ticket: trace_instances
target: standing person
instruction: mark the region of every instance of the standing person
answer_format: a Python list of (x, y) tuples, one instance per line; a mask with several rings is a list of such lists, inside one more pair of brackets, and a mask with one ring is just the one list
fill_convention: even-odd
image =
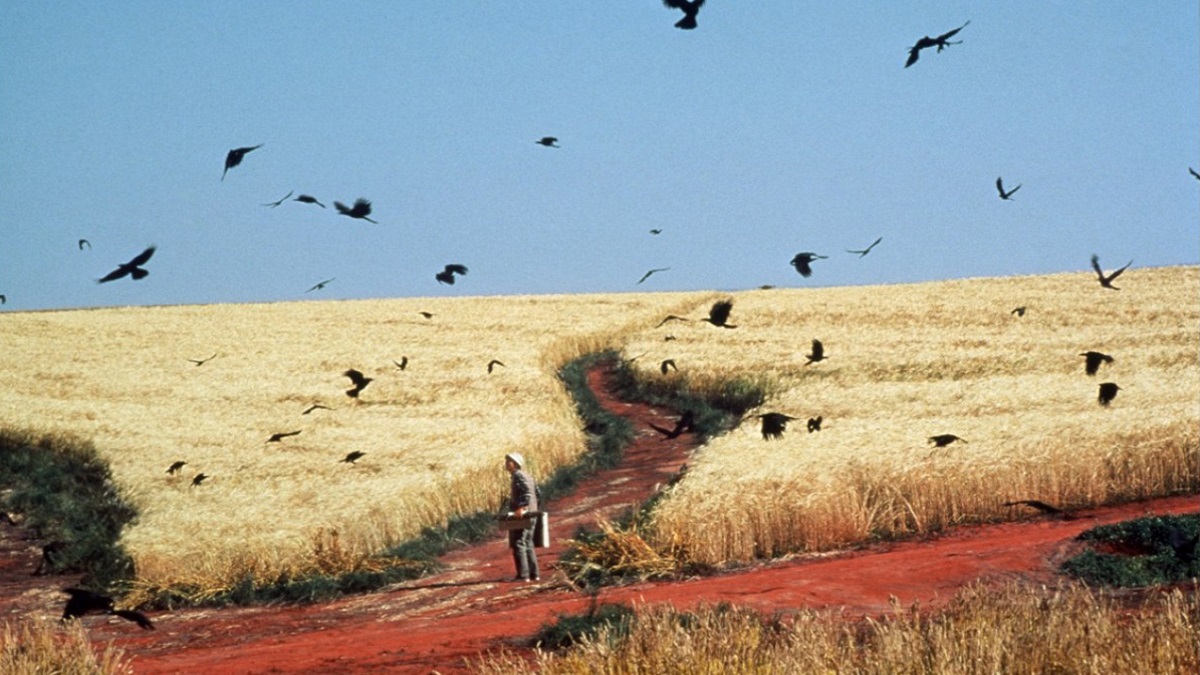
[[(511, 479), (509, 510), (518, 518), (523, 517), (528, 513), (537, 511), (539, 507), (534, 480), (530, 474), (523, 470), (524, 460), (521, 454), (513, 452), (505, 455), (505, 468), (510, 473)], [(533, 519), (525, 529), (508, 531), (509, 544), (512, 549), (516, 572), (515, 581), (536, 581), (540, 579), (538, 563), (533, 544), (533, 538), (536, 519)]]

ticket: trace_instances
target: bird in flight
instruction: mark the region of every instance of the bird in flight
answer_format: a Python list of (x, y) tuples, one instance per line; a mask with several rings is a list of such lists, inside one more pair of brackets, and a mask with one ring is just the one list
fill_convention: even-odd
[(296, 197), (293, 201), (310, 204), (314, 204), (319, 206), (322, 208), (326, 208), (324, 204), (319, 201), (314, 197), (306, 194), (303, 194)]
[(426, 311), (417, 312), (424, 317), (426, 319), (431, 319), (434, 315), (433, 313)]
[(1010, 311), (1010, 313), (1019, 317), (1023, 317), (1027, 310), (1026, 306), (1019, 306)]
[(715, 326), (724, 328), (733, 329), (737, 327), (728, 323), (729, 316), (731, 312), (733, 303), (731, 299), (715, 302), (710, 309), (708, 317), (702, 320)]
[(1124, 266), (1114, 271), (1106, 276), (1103, 272), (1099, 264), (1098, 256), (1093, 254), (1091, 258), (1091, 264), (1098, 276), (1100, 285), (1105, 288), (1116, 290), (1120, 290), (1119, 288), (1112, 285), (1112, 282), (1121, 274), (1132, 264), (1132, 260)]
[(153, 623), (142, 613), (131, 610), (115, 610), (113, 599), (88, 590), (72, 587), (63, 590), (70, 596), (65, 605), (61, 620), (65, 621), (80, 617), (90, 612), (98, 612), (119, 617), (136, 623), (145, 630), (154, 630)]
[(964, 443), (967, 443), (967, 441), (953, 434), (941, 434), (929, 437), (928, 441), (936, 447), (944, 447), (956, 441)]
[(452, 285), (456, 282), (455, 275), (464, 275), (468, 273), (468, 268), (461, 264), (447, 264), (442, 271), (438, 272), (435, 277), (439, 283)]
[(558, 148), (562, 146), (557, 145), (558, 141), (558, 137), (547, 136), (541, 138), (534, 142), (546, 147), (551, 147)]
[(824, 256), (810, 252), (802, 252), (795, 255), (791, 261), (792, 266), (794, 266), (799, 274), (804, 277), (810, 277), (812, 273), (810, 265), (814, 260), (828, 258)]
[(1197, 179), (1200, 180), (1200, 174), (1196, 170), (1191, 167), (1188, 168), (1190, 174)]
[(402, 356), (400, 361), (393, 360), (394, 365), (396, 366), (398, 370), (403, 371), (405, 370), (408, 364), (408, 356)]
[(640, 284), (652, 275), (656, 273), (671, 270), (668, 266), (667, 268), (658, 268), (652, 269), (646, 272), (639, 280), (636, 284)]
[(291, 191), (284, 197), (274, 202), (262, 204), (264, 206), (275, 208), (279, 206), (290, 197), (294, 194), (294, 190)]
[(263, 146), (263, 143), (255, 146), (243, 147), (230, 150), (226, 157), (224, 170), (222, 176), (222, 181), (229, 170), (237, 166), (242, 162), (246, 154)]
[(490, 375), (492, 373), (495, 366), (506, 367), (504, 363), (498, 360), (494, 359), (487, 364), (487, 371)]
[(1015, 500), (1002, 503), (1002, 505), (1011, 507), (1021, 505), (1028, 506), (1044, 513), (1051, 514), (1064, 514), (1061, 509), (1039, 500)]
[(663, 0), (664, 6), (671, 9), (677, 9), (682, 11), (684, 15), (674, 26), (679, 29), (688, 30), (696, 29), (697, 25), (696, 17), (699, 11), (704, 4), (706, 0)]
[(281, 442), (283, 438), (299, 435), (302, 431), (300, 429), (295, 431), (274, 433), (268, 438), (267, 443), (276, 442)]
[(78, 241), (78, 246), (79, 250), (84, 250), (85, 246), (90, 250), (92, 246), (89, 240), (80, 238)]
[(354, 465), (358, 459), (362, 458), (366, 453), (362, 451), (350, 451), (343, 459), (339, 460), (339, 463), (348, 463)]
[(166, 473), (170, 475), (174, 475), (185, 466), (186, 466), (187, 462), (185, 461), (179, 460), (174, 462), (170, 465), (166, 471)]
[(369, 217), (372, 210), (371, 202), (363, 198), (357, 198), (352, 208), (348, 207), (338, 201), (334, 201), (335, 209), (341, 214), (353, 218), (365, 220), (374, 224), (379, 223)]
[(1115, 360), (1112, 356), (1096, 351), (1089, 350), (1079, 355), (1085, 357), (1085, 373), (1090, 376), (1095, 375), (1102, 364), (1107, 363), (1111, 363)]
[(1110, 382), (1106, 382), (1099, 385), (1098, 401), (1101, 406), (1108, 406), (1112, 400), (1116, 397), (1117, 393), (1121, 388), (1116, 383)]
[(155, 254), (156, 246), (150, 246), (126, 263), (120, 264), (116, 269), (97, 281), (97, 283), (104, 283), (118, 279), (128, 275), (135, 280), (139, 280), (147, 276), (149, 272), (141, 267)]
[(660, 327), (670, 321), (690, 321), (687, 318), (676, 315), (669, 315), (661, 321), (656, 327)]
[(882, 237), (879, 237), (867, 247), (865, 249), (855, 250), (847, 250), (847, 253), (858, 254), (860, 258), (866, 255), (878, 244), (882, 241)]
[(811, 345), (811, 353), (806, 356), (807, 360), (805, 364), (807, 366), (825, 359), (825, 356), (823, 344), (819, 339), (813, 339)]
[(361, 372), (355, 369), (348, 369), (342, 374), (351, 380), (353, 387), (345, 392), (347, 396), (357, 399), (360, 393), (374, 378), (367, 377)]
[(807, 431), (811, 433), (820, 431), (823, 420), (823, 416), (817, 416), (817, 417), (808, 419), (807, 424)]
[(6, 304), (7, 299), (6, 295), (2, 294), (0, 294), (0, 304)]
[(660, 370), (663, 375), (667, 374), (669, 370), (673, 370), (678, 371), (675, 360), (673, 359), (664, 359), (660, 364)]
[(949, 41), (949, 38), (953, 37), (970, 23), (969, 20), (961, 26), (935, 38), (924, 36), (913, 45), (909, 51), (909, 56), (904, 67), (907, 68), (917, 62), (920, 50), (932, 47), (937, 47), (937, 52), (941, 52), (945, 48), (954, 44), (960, 44), (962, 40), (955, 42)]
[(1001, 176), (996, 179), (996, 187), (999, 193), (1000, 199), (1005, 200), (1011, 200), (1011, 196), (1022, 186), (1019, 184), (1010, 190), (1006, 191), (1003, 185)]
[(332, 408), (319, 403), (314, 403), (311, 405), (300, 414), (307, 415), (318, 409), (332, 410)]
[(649, 233), (653, 235), (657, 235), (661, 234), (663, 230), (659, 228), (654, 228), (649, 230)]
[(196, 359), (188, 358), (187, 360), (193, 363), (198, 367), (203, 365), (214, 358), (219, 354), (215, 353), (209, 357), (201, 359)]
[(788, 422), (797, 419), (782, 413), (774, 412), (760, 414), (755, 416), (761, 420), (761, 433), (764, 440), (782, 439), (783, 433)]
[(208, 476), (202, 472), (193, 477), (191, 482), (191, 486), (198, 486), (208, 478)]
[(694, 413), (690, 410), (684, 412), (673, 428), (669, 430), (649, 422), (649, 426), (653, 429), (664, 435), (666, 439), (672, 439), (677, 437), (686, 432), (694, 430)]
[(336, 276), (319, 282), (311, 287), (305, 291), (306, 293), (318, 290), (324, 289), (326, 285), (336, 279)]

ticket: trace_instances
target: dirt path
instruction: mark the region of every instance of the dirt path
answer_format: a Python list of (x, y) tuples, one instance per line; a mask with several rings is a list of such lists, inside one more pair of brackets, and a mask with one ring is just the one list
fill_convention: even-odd
[[(668, 440), (647, 425), (672, 426), (676, 417), (666, 410), (617, 402), (607, 395), (606, 372), (593, 370), (588, 378), (605, 407), (632, 420), (638, 433), (621, 466), (587, 480), (572, 496), (550, 503), (556, 542), (538, 553), (543, 567), (543, 582), (527, 584), (509, 582), (514, 567), (503, 537), (445, 556), (445, 572), (377, 592), (313, 606), (190, 610), (154, 614), (157, 631), (140, 631), (122, 620), (100, 616), (84, 618), (95, 642), (112, 642), (133, 656), (136, 673), (218, 672), (223, 673), (462, 673), (464, 660), (501, 646), (522, 647), (536, 630), (558, 614), (583, 612), (590, 603), (550, 571), (564, 540), (581, 525), (593, 525), (600, 516), (613, 517), (649, 496), (676, 473), (692, 449), (691, 434)], [(1200, 501), (1190, 496), (1082, 512), (1073, 520), (1034, 519), (1026, 522), (960, 529), (942, 538), (880, 546), (836, 555), (800, 557), (726, 574), (671, 583), (648, 583), (602, 591), (599, 602), (670, 603), (682, 608), (725, 600), (765, 610), (834, 607), (867, 614), (887, 611), (891, 596), (906, 604), (919, 600), (927, 607), (948, 599), (961, 587), (976, 581), (995, 582), (1013, 579), (1053, 583), (1056, 563), (1078, 546), (1072, 539), (1086, 528), (1151, 513), (1183, 513), (1200, 511)], [(11, 613), (34, 602), (49, 616), (60, 610), (59, 581), (38, 577), (40, 590), (22, 590), (19, 598), (0, 599), (0, 611)], [(0, 592), (17, 591), (0, 580)]]

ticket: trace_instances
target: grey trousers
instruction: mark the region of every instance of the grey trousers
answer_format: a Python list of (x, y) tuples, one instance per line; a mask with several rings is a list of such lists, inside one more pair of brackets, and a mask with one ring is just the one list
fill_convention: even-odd
[(539, 567), (533, 542), (534, 526), (520, 530), (510, 530), (508, 534), (517, 576), (522, 579), (535, 579), (540, 577)]

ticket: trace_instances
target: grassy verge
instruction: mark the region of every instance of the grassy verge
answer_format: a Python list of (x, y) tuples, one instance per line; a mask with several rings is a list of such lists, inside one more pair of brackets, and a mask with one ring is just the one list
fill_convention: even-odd
[(1183, 582), (1200, 577), (1200, 556), (1197, 545), (1200, 534), (1200, 515), (1146, 517), (1090, 529), (1080, 534), (1078, 540), (1089, 542), (1103, 550), (1089, 549), (1065, 561), (1061, 567), (1062, 572), (1092, 585), (1118, 587), (1142, 587)]

